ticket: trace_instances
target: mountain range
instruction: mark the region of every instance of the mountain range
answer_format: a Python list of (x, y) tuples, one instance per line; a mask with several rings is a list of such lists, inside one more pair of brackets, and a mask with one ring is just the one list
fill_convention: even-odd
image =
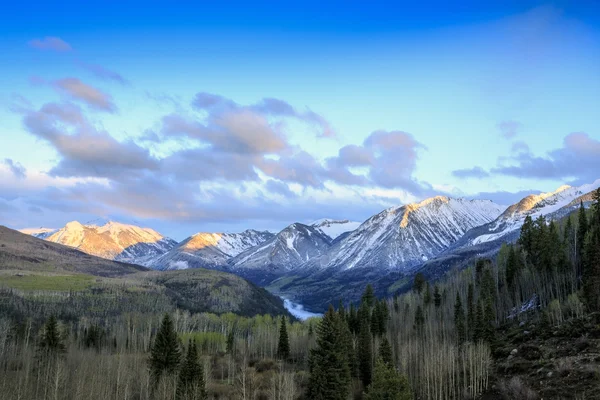
[(379, 282), (388, 293), (404, 288), (407, 278), (417, 271), (424, 271), (434, 277), (442, 274), (453, 265), (475, 256), (491, 255), (505, 242), (515, 241), (526, 216), (536, 217), (543, 215), (550, 219), (559, 218), (574, 210), (582, 201), (585, 205), (591, 201), (591, 192), (600, 186), (599, 181), (578, 187), (562, 186), (553, 192), (529, 195), (509, 207), (499, 205), (489, 200), (471, 200), (438, 196), (415, 203), (386, 209), (361, 223), (347, 220), (320, 219), (309, 224), (293, 223), (277, 233), (249, 229), (239, 233), (198, 233), (178, 243), (150, 229), (110, 221), (102, 225), (90, 224), (84, 225), (74, 221), (57, 230), (44, 228), (21, 230), (26, 233), (48, 241), (63, 244), (103, 258), (139, 264), (158, 270), (171, 270), (203, 267), (234, 273), (313, 308), (322, 307), (336, 296), (354, 297), (366, 282)]

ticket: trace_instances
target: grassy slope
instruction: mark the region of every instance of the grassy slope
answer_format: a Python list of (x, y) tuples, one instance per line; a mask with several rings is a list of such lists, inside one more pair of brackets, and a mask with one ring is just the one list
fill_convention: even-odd
[(228, 273), (203, 269), (163, 272), (152, 271), (140, 266), (102, 259), (59, 244), (52, 243), (0, 226), (0, 298), (19, 297), (13, 312), (19, 313), (31, 306), (52, 310), (53, 312), (72, 315), (91, 313), (95, 315), (112, 315), (130, 311), (151, 312), (170, 311), (177, 307), (193, 312), (234, 313), (249, 316), (259, 314), (281, 315), (287, 313), (280, 299), (244, 279)]
[(58, 272), (81, 273), (106, 277), (116, 277), (147, 270), (146, 268), (136, 265), (112, 261), (89, 255), (73, 248), (45, 241), (2, 226), (0, 226), (0, 270), (18, 270), (44, 272)]

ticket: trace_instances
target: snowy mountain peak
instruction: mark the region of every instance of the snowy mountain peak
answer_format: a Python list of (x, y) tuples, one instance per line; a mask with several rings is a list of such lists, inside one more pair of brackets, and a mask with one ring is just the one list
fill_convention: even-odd
[(77, 221), (70, 221), (63, 228), (42, 233), (36, 232), (30, 234), (46, 240), (76, 248), (86, 253), (113, 260), (142, 264), (147, 264), (150, 259), (171, 249), (177, 243), (171, 239), (164, 237), (152, 229), (110, 221), (101, 226), (90, 224), (84, 225)]
[(514, 233), (518, 231), (523, 224), (526, 217), (529, 216), (534, 219), (542, 215), (552, 218), (565, 215), (579, 205), (579, 200), (584, 202), (584, 198), (590, 198), (589, 193), (600, 186), (600, 179), (593, 183), (575, 187), (564, 185), (552, 192), (526, 196), (517, 203), (510, 206), (493, 222), (476, 230), (476, 232), (470, 232), (467, 236), (468, 240), (464, 244), (479, 244), (493, 241)]
[(234, 257), (248, 249), (257, 246), (275, 236), (269, 232), (263, 232), (249, 229), (240, 233), (220, 233), (200, 232), (193, 235), (186, 239), (175, 247), (152, 262), (150, 266), (157, 269), (176, 269), (201, 267), (208, 268), (215, 268), (224, 266), (230, 258)]
[(502, 212), (503, 207), (487, 200), (476, 200), (456, 199), (443, 196), (436, 196), (417, 203), (387, 209), (367, 220), (345, 238), (334, 245), (322, 261), (320, 267), (342, 270), (358, 267), (381, 268), (410, 268), (421, 263), (425, 258), (429, 259), (435, 256), (455, 242), (469, 229), (492, 221)]

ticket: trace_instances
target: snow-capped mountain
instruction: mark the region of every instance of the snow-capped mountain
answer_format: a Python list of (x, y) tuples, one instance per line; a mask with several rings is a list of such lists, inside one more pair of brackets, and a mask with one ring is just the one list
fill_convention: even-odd
[(439, 254), (472, 228), (492, 221), (503, 211), (503, 207), (488, 200), (473, 200), (459, 199), (437, 196), (418, 203), (387, 209), (367, 220), (345, 238), (332, 246), (326, 255), (310, 263), (311, 268), (327, 269), (340, 271), (358, 268), (408, 270)]
[(45, 239), (57, 231), (57, 229), (40, 227), (41, 228), (29, 228), (18, 230), (22, 233), (42, 239)]
[(252, 247), (259, 245), (275, 236), (274, 234), (265, 231), (247, 230), (240, 233), (198, 233), (184, 240), (168, 252), (157, 258), (150, 263), (150, 267), (161, 270), (195, 268), (201, 267), (206, 268), (216, 268), (225, 266), (229, 259)]
[(269, 240), (260, 245), (246, 250), (229, 261), (229, 268), (239, 274), (260, 282), (266, 277), (274, 277), (293, 270), (302, 264), (325, 253), (331, 247), (331, 238), (314, 227), (298, 223), (294, 223), (283, 230)]
[(111, 221), (101, 226), (93, 225), (83, 225), (76, 221), (68, 222), (63, 228), (57, 230), (37, 231), (24, 230), (23, 232), (53, 242), (76, 248), (86, 253), (108, 259), (144, 265), (148, 264), (150, 260), (168, 251), (177, 244), (174, 240), (164, 237), (157, 232), (149, 228), (143, 228)]
[(581, 201), (585, 203), (591, 201), (591, 192), (600, 186), (600, 179), (593, 183), (575, 187), (564, 185), (552, 192), (526, 196), (517, 203), (510, 206), (496, 219), (492, 222), (476, 228), (469, 232), (465, 236), (458, 244), (462, 247), (486, 243), (508, 237), (517, 235), (526, 217), (530, 216), (534, 219), (542, 215), (549, 219), (555, 219), (563, 217), (578, 207)]
[(324, 219), (320, 219), (311, 223), (310, 225), (318, 230), (322, 233), (328, 236), (333, 240), (348, 232), (352, 231), (359, 227), (361, 223), (356, 221), (328, 219)]

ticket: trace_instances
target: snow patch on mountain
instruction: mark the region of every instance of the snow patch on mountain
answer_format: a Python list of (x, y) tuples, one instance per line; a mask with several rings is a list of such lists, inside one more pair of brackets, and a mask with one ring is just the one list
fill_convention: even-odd
[(345, 220), (340, 220), (328, 219), (324, 218), (313, 222), (309, 225), (315, 228), (332, 239), (336, 239), (337, 238), (344, 233), (352, 231), (359, 227), (361, 223), (360, 222)]
[(41, 228), (28, 228), (19, 230), (20, 232), (37, 238), (44, 239), (51, 235), (57, 231), (57, 229), (40, 227)]

